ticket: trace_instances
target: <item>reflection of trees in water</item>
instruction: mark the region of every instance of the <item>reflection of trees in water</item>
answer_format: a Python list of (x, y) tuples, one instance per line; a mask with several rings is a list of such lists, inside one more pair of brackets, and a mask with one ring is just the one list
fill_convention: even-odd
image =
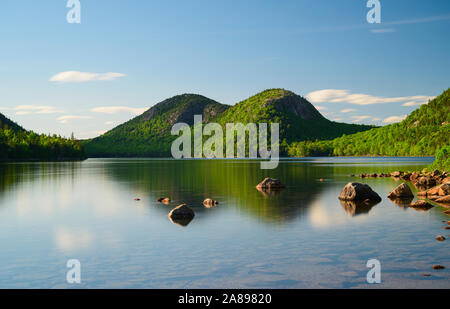
[(54, 187), (55, 191), (59, 189), (58, 185), (61, 179), (69, 177), (74, 178), (79, 170), (82, 162), (47, 162), (43, 163), (27, 162), (25, 163), (0, 163), (0, 197), (10, 190), (16, 187), (27, 183), (39, 181), (44, 182), (51, 182)]
[[(214, 198), (220, 202), (215, 212), (225, 207), (234, 207), (241, 211), (266, 222), (279, 223), (290, 221), (307, 213), (310, 205), (316, 199), (318, 194), (328, 186), (325, 182), (320, 184), (317, 180), (333, 173), (333, 166), (315, 166), (303, 164), (282, 164), (274, 171), (261, 170), (259, 162), (239, 160), (204, 160), (160, 161), (135, 161), (109, 164), (104, 170), (107, 175), (122, 184), (126, 184), (149, 194), (150, 198), (155, 200), (160, 196), (169, 196), (174, 202), (172, 207), (185, 202), (197, 212), (213, 214), (211, 210), (206, 209), (202, 204), (203, 198)], [(256, 185), (266, 177), (279, 178), (287, 187), (282, 191), (261, 192), (256, 189)], [(223, 204), (223, 199), (228, 202)]]

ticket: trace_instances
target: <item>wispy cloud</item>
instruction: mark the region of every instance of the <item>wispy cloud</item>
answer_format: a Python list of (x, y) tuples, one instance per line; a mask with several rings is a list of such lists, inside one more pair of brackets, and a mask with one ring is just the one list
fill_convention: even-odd
[(365, 94), (355, 94), (351, 93), (347, 90), (331, 89), (325, 89), (312, 92), (307, 95), (308, 100), (313, 103), (348, 103), (358, 105), (369, 105), (373, 104), (394, 103), (399, 103), (407, 101), (409, 105), (412, 101), (416, 104), (424, 104), (435, 97), (421, 95), (401, 97), (382, 97)]
[(364, 120), (366, 120), (371, 118), (373, 117), (366, 115), (362, 115), (364, 116), (352, 116), (351, 118), (353, 119), (352, 122), (360, 122)]
[(348, 108), (350, 109), (344, 109), (339, 112), (343, 113), (347, 113), (356, 112), (356, 109)]
[(39, 114), (51, 114), (64, 113), (64, 111), (51, 106), (46, 106), (26, 105), (19, 105), (14, 108), (15, 112), (16, 115), (20, 115)]
[(125, 74), (112, 72), (104, 73), (78, 72), (80, 71), (64, 71), (66, 72), (61, 72), (51, 77), (50, 80), (51, 82), (64, 83), (80, 83), (94, 81), (111, 81), (121, 77), (127, 76)]
[(401, 116), (392, 116), (388, 117), (383, 120), (384, 123), (395, 123), (400, 122), (407, 118), (407, 115), (403, 115)]
[(96, 113), (113, 114), (127, 112), (125, 113), (130, 113), (134, 115), (139, 115), (145, 112), (149, 108), (136, 108), (124, 106), (108, 106), (106, 107), (100, 107), (92, 108), (91, 111)]
[(84, 119), (90, 119), (93, 117), (87, 116), (69, 115), (65, 115), (67, 116), (62, 116), (57, 118), (57, 119), (60, 123), (64, 124), (69, 123), (67, 122), (71, 120)]
[(395, 32), (395, 29), (391, 28), (386, 28), (382, 29), (371, 29), (370, 31), (373, 33), (390, 33)]

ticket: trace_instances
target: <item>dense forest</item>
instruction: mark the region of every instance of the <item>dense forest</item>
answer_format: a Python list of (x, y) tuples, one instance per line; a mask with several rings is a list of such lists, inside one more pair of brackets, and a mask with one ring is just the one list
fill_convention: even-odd
[(346, 135), (332, 140), (324, 141), (315, 141), (299, 142), (291, 144), (288, 151), (290, 156), (432, 156), (436, 154), (437, 160), (436, 165), (448, 165), (448, 147), (450, 144), (450, 88), (439, 96), (427, 104), (422, 106), (413, 112), (402, 122), (350, 135)]
[(62, 160), (85, 159), (85, 154), (82, 144), (74, 139), (66, 139), (55, 135), (51, 136), (42, 134), (40, 135), (30, 131), (27, 131), (1, 114), (0, 115), (0, 161), (35, 160), (45, 161), (54, 160)]
[(346, 134), (350, 134), (374, 128), (373, 126), (339, 123), (331, 121), (323, 117), (315, 107), (304, 98), (284, 89), (268, 89), (233, 106), (224, 105), (200, 95), (192, 94), (179, 95), (157, 104), (143, 114), (117, 127), (97, 138), (85, 142), (85, 146), (88, 156), (100, 157), (135, 156), (170, 156), (171, 144), (176, 137), (169, 134), (174, 123), (183, 122), (193, 126), (194, 115), (203, 115), (203, 123), (214, 122), (221, 124), (225, 131), (226, 123), (280, 123), (281, 154), (287, 154), (287, 147), (289, 143), (302, 140), (331, 139)]

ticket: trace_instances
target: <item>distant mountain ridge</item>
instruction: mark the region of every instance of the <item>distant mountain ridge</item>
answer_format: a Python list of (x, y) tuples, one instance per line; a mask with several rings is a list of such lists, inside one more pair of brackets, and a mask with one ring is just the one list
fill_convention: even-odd
[[(294, 156), (315, 156), (319, 155), (332, 156), (433, 156), (439, 149), (448, 148), (450, 144), (450, 89), (448, 89), (433, 100), (412, 112), (406, 119), (401, 122), (374, 129), (345, 136), (339, 137), (333, 140), (313, 142), (298, 142), (290, 146), (289, 151), (289, 155)], [(448, 158), (442, 158), (443, 162)]]
[(339, 123), (333, 122), (323, 117), (317, 109), (304, 98), (284, 89), (268, 89), (233, 106), (225, 105), (200, 95), (194, 94), (187, 94), (179, 95), (163, 101), (157, 104), (144, 113), (116, 127), (101, 136), (85, 142), (85, 148), (89, 157), (121, 157), (170, 156), (171, 143), (177, 137), (170, 135), (171, 127), (176, 123), (183, 122), (193, 126), (194, 115), (203, 115), (203, 123), (216, 122), (225, 127), (225, 123), (280, 123), (280, 136), (285, 148), (290, 141), (305, 140), (328, 139), (373, 128), (372, 126)]

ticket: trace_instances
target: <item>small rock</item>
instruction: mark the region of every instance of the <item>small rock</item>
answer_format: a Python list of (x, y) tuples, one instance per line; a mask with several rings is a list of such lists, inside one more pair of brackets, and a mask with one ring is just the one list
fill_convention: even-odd
[(189, 207), (185, 204), (183, 204), (178, 206), (171, 211), (168, 216), (172, 219), (174, 220), (182, 218), (193, 218), (195, 215), (194, 211)]
[(450, 226), (450, 221), (446, 221), (448, 222), (446, 224)]
[(401, 176), (403, 174), (399, 171), (394, 171), (396, 172), (391, 173), (391, 176), (397, 178)]
[(443, 228), (446, 230), (450, 230), (450, 226), (447, 226)]
[(171, 200), (169, 199), (171, 198), (158, 198), (158, 199), (157, 201), (161, 203), (168, 204), (169, 204)]
[(450, 183), (446, 183), (440, 186), (438, 191), (438, 195), (443, 196), (445, 196), (450, 195)]
[(423, 274), (423, 276), (427, 277), (431, 277), (431, 274), (425, 273), (427, 274)]
[(276, 189), (281, 189), (285, 187), (279, 180), (270, 178), (265, 178), (265, 179), (255, 187), (258, 189), (269, 189), (267, 190)]
[(431, 174), (431, 176), (435, 177), (440, 175), (441, 174), (439, 170), (434, 170)]
[(140, 201), (142, 199), (138, 198), (133, 199), (136, 201)]
[(433, 265), (433, 269), (436, 270), (440, 270), (445, 269), (445, 266), (441, 265)]
[(204, 206), (210, 208), (210, 207), (218, 205), (219, 203), (215, 200), (208, 198), (203, 201)]
[(443, 236), (442, 235), (438, 235), (436, 238), (436, 240), (440, 241), (441, 242), (446, 240), (447, 239)]
[(433, 208), (434, 206), (423, 200), (419, 200), (421, 201), (418, 201), (409, 205), (409, 207), (421, 210), (427, 210)]
[(403, 183), (400, 185), (391, 192), (388, 196), (388, 198), (407, 198), (414, 197), (414, 196), (410, 188), (407, 184)]
[(340, 194), (339, 199), (346, 201), (362, 201), (379, 202), (383, 199), (375, 192), (371, 188), (371, 187), (365, 184), (355, 183), (348, 183), (343, 189)]

